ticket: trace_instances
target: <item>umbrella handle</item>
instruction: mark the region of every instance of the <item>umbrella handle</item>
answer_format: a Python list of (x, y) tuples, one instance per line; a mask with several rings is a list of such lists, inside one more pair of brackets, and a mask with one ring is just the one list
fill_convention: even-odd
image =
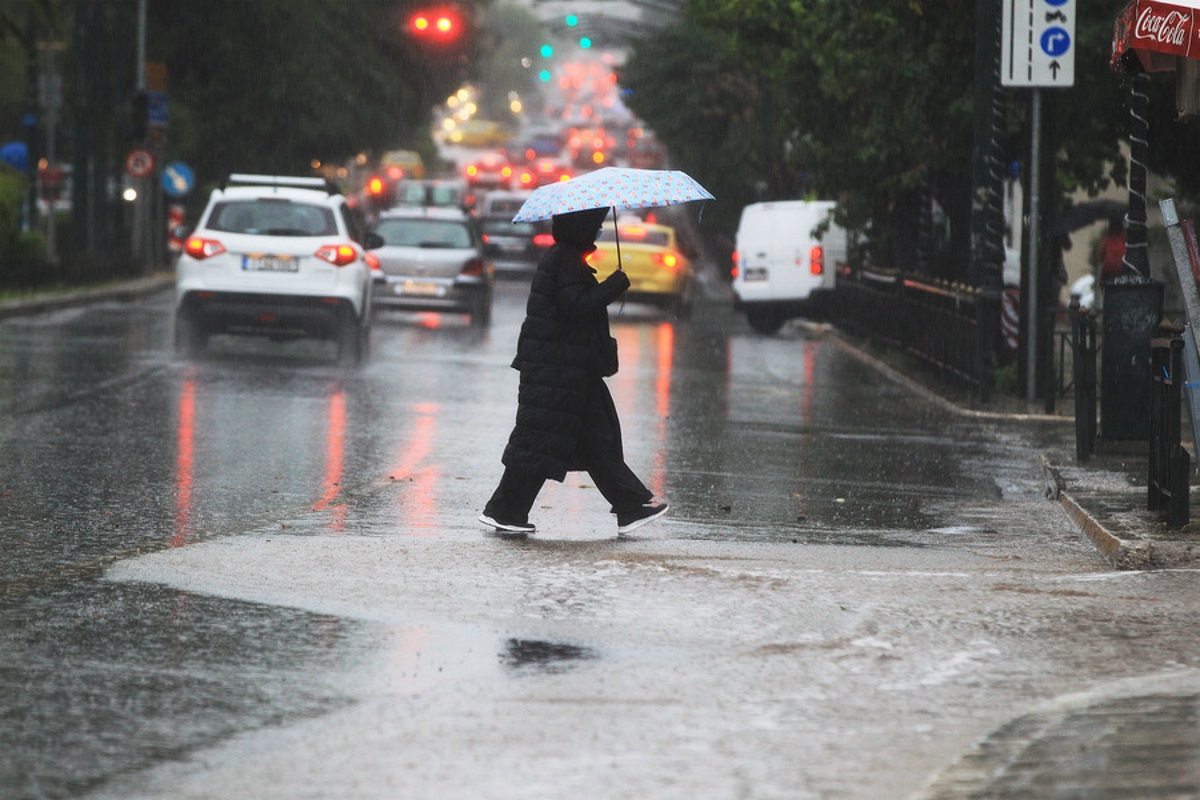
[(612, 212), (614, 224), (614, 237), (616, 245), (616, 249), (618, 260), (617, 271), (623, 271), (623, 267), (621, 257), (619, 235), (619, 226), (617, 220), (617, 210), (614, 205), (612, 208)]

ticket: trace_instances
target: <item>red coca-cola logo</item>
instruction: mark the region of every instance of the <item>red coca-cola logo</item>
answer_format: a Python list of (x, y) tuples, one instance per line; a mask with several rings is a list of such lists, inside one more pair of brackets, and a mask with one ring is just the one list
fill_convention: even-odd
[(1162, 44), (1186, 49), (1191, 28), (1191, 14), (1174, 10), (1168, 11), (1164, 14), (1156, 14), (1154, 6), (1146, 5), (1138, 16), (1134, 31), (1134, 37), (1142, 39), (1149, 39)]

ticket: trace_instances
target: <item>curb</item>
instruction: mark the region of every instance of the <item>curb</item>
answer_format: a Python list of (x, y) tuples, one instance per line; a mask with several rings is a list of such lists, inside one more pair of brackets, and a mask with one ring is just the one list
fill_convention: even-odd
[(94, 288), (71, 290), (60, 293), (0, 302), (0, 319), (26, 316), (109, 300), (128, 300), (166, 290), (174, 285), (174, 274), (157, 274), (151, 276)]

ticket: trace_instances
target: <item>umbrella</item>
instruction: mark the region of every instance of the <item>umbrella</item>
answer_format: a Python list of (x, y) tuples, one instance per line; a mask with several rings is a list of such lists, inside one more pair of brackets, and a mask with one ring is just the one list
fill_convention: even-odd
[(526, 200), (512, 220), (516, 222), (545, 220), (559, 214), (606, 207), (615, 211), (672, 205), (697, 200), (714, 199), (712, 194), (684, 172), (675, 170), (653, 170), (629, 168), (607, 167), (567, 180), (539, 187)]
[(514, 223), (549, 219), (555, 215), (599, 208), (612, 208), (618, 263), (618, 270), (622, 268), (616, 212), (620, 210), (666, 206), (698, 200), (714, 199), (713, 195), (684, 172), (675, 170), (653, 170), (630, 168), (606, 167), (571, 179), (539, 187), (526, 200), (513, 218)]

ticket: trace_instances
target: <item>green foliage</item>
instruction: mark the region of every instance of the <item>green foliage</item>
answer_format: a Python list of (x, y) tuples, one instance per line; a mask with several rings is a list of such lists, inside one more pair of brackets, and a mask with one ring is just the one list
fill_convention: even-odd
[(21, 175), (7, 166), (0, 165), (0, 257), (8, 257), (15, 245), (20, 232), (21, 206), (24, 193), (25, 181)]
[(635, 89), (625, 100), (631, 110), (650, 123), (659, 139), (668, 143), (675, 166), (685, 166), (698, 181), (712, 191), (719, 201), (705, 206), (705, 223), (732, 232), (742, 206), (755, 199), (759, 134), (756, 129), (754, 110), (760, 97), (753, 75), (739, 64), (720, 37), (686, 23), (679, 28), (666, 30), (641, 43), (627, 60), (623, 71), (622, 84)]
[[(915, 245), (916, 211), (926, 193), (937, 201), (950, 220), (949, 278), (964, 279), (970, 258), (975, 56), (976, 4), (952, 0), (689, 0), (684, 23), (636, 43), (623, 81), (634, 94), (630, 105), (667, 143), (679, 167), (706, 176), (730, 175), (731, 186), (709, 177), (721, 209), (713, 220), (731, 234), (742, 205), (756, 195), (766, 199), (812, 195), (841, 200), (848, 225), (869, 224), (874, 254), (888, 265), (904, 265)], [(1055, 143), (1060, 196), (1050, 201), (1062, 209), (1073, 192), (1097, 193), (1125, 181), (1126, 167), (1119, 148), (1129, 134), (1128, 97), (1130, 80), (1108, 68), (1113, 20), (1126, 0), (1077, 2), (1075, 88), (1044, 91), (1050, 140)], [(1169, 75), (1152, 80), (1151, 168), (1174, 177), (1185, 194), (1200, 191), (1200, 174), (1195, 123), (1174, 123), (1173, 78)], [(999, 143), (1005, 163), (1027, 162), (1029, 91), (1004, 90)], [(738, 87), (725, 94), (715, 88), (722, 83)]]
[(170, 141), (172, 156), (193, 164), (201, 183), (217, 181), (233, 170), (293, 174), (306, 171), (312, 161), (339, 162), (363, 150), (377, 152), (404, 144), (414, 146), (428, 136), (428, 109), (462, 76), (456, 66), (424, 60), (405, 37), (403, 8), (391, 0), (332, 2), (325, 0), (157, 0), (151, 4), (150, 58), (167, 64), (170, 102)]

